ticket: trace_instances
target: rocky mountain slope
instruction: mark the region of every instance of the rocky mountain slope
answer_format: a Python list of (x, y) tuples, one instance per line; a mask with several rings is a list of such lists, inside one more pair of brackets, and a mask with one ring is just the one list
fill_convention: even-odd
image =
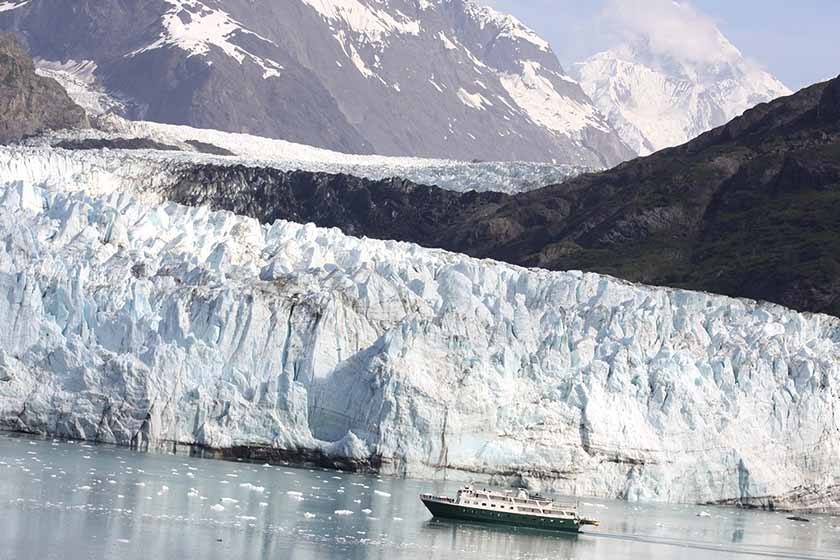
[(449, 230), (449, 246), (480, 256), (489, 256), (527, 265), (598, 271), (641, 282), (677, 286), (772, 301), (798, 309), (840, 314), (840, 260), (840, 215), (835, 211), (840, 185), (840, 77), (748, 111), (745, 115), (679, 148), (669, 149), (600, 174), (583, 176), (560, 185), (521, 195), (501, 205), (485, 205), (459, 224), (458, 231)]
[(804, 315), (775, 306), (689, 292), (636, 286), (598, 275), (530, 270), (394, 242), (354, 239), (331, 230), (279, 221), (269, 226), (233, 214), (137, 199), (129, 193), (104, 189), (88, 196), (84, 182), (53, 191), (18, 182), (0, 187), (0, 312), (8, 326), (0, 331), (0, 424), (1, 428), (137, 446), (195, 445), (262, 459), (296, 458), (403, 475), (492, 480), (585, 495), (684, 502), (732, 502), (778, 508), (837, 509), (840, 325), (835, 317)]
[[(565, 183), (522, 194), (452, 192), (401, 180), (382, 180), (383, 173), (371, 180), (337, 175), (217, 161), (182, 166), (157, 190), (163, 198), (251, 215), (267, 223), (280, 218), (339, 228), (351, 234), (409, 241), (518, 264), (559, 270), (582, 269), (652, 284), (676, 286), (777, 302), (801, 310), (840, 314), (839, 223), (835, 206), (840, 174), (840, 79), (810, 87), (792, 96), (749, 110), (745, 115), (685, 145), (627, 163), (607, 172), (581, 176)], [(459, 191), (470, 189), (469, 179), (456, 184)], [(494, 187), (483, 185), (477, 190), (492, 191)]]
[(83, 109), (73, 103), (64, 90), (56, 81), (36, 75), (32, 60), (13, 37), (7, 34), (0, 34), (0, 144), (18, 140), (22, 137), (51, 129), (87, 126), (87, 118)]
[(100, 85), (126, 106), (130, 115), (155, 121), (258, 134), (349, 152), (442, 157), (458, 159), (554, 161), (566, 164), (607, 167), (633, 156), (577, 84), (567, 76), (547, 43), (514, 18), (483, 7), (470, 0), (294, 0), (279, 2), (264, 0), (154, 0), (53, 2), (48, 0), (27, 0), (8, 4), (0, 13), (0, 29), (19, 31), (37, 57), (53, 63), (44, 68), (58, 76), (75, 68), (84, 73), (76, 82), (84, 82), (92, 74)]
[[(632, 33), (632, 29), (624, 29), (626, 42), (573, 66), (572, 71), (586, 92), (627, 144), (641, 156), (666, 148), (682, 144), (713, 128), (724, 124), (757, 104), (790, 94), (790, 90), (776, 78), (743, 55), (716, 27), (686, 22), (696, 29), (682, 30), (686, 35), (680, 42), (678, 30), (658, 29)], [(674, 2), (671, 9), (677, 22), (689, 15), (681, 13), (693, 9), (683, 3)], [(664, 45), (656, 33), (673, 33), (677, 44), (669, 42)]]

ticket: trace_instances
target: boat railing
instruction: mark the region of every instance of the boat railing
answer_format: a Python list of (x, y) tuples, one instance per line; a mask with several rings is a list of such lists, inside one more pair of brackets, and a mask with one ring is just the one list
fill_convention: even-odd
[(420, 494), (421, 499), (433, 500), (435, 501), (449, 503), (457, 503), (453, 498), (442, 496), (438, 496), (430, 494)]

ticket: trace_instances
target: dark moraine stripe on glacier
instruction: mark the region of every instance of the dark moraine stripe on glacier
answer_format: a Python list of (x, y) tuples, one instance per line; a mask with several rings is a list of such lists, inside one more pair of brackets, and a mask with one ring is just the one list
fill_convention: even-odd
[[(103, 149), (118, 150), (147, 150), (170, 151), (184, 151), (184, 148), (177, 146), (160, 142), (149, 138), (94, 138), (66, 139), (53, 144), (54, 147), (69, 150), (99, 150)], [(214, 155), (227, 156), (235, 156), (233, 152), (215, 145), (195, 140), (189, 140), (185, 143), (197, 152)]]
[(398, 179), (371, 181), (348, 176), (234, 167), (201, 167), (187, 170), (173, 190), (173, 199), (188, 204), (205, 204), (270, 221), (280, 218), (338, 228), (351, 235), (402, 240), (522, 265), (559, 270), (582, 269), (653, 285), (664, 285), (771, 301), (799, 310), (840, 314), (840, 152), (840, 79), (835, 79), (757, 108), (683, 146), (629, 162), (605, 172), (580, 176), (564, 183), (517, 195), (455, 193)]
[(280, 219), (304, 223), (312, 222), (322, 227), (336, 227), (349, 235), (414, 242), (425, 246), (467, 251), (468, 247), (449, 243), (443, 234), (448, 224), (456, 224), (464, 219), (465, 214), (484, 207), (490, 212), (513, 197), (500, 193), (462, 193), (417, 184), (401, 178), (371, 180), (348, 175), (301, 171), (289, 172), (271, 168), (259, 168), (242, 166), (198, 165), (182, 171), (177, 182), (167, 196), (172, 201), (191, 206), (203, 205), (253, 217), (264, 223), (270, 223)]

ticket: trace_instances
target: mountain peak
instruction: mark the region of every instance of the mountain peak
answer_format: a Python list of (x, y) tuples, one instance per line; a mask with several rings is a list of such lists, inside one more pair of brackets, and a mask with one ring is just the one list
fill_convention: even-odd
[(499, 31), (499, 36), (514, 39), (520, 39), (528, 42), (536, 46), (543, 52), (551, 52), (550, 44), (513, 15), (502, 13), (488, 6), (479, 3), (474, 0), (464, 0), (465, 12), (477, 20), (482, 28), (488, 25), (496, 27)]
[(741, 53), (710, 19), (697, 12), (689, 5), (668, 0), (647, 0), (649, 10), (642, 16), (626, 2), (615, 1), (611, 4), (610, 21), (619, 40), (615, 46), (574, 66), (581, 85), (628, 145), (641, 155), (684, 143), (700, 134), (732, 119), (754, 105), (791, 93), (785, 85)]

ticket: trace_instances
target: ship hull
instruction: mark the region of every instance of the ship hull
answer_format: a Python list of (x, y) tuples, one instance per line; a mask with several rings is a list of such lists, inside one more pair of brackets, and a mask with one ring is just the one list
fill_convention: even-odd
[(570, 533), (579, 533), (581, 524), (577, 519), (545, 517), (506, 512), (481, 509), (429, 499), (421, 498), (424, 504), (434, 517), (472, 522), (477, 522), (520, 527)]

